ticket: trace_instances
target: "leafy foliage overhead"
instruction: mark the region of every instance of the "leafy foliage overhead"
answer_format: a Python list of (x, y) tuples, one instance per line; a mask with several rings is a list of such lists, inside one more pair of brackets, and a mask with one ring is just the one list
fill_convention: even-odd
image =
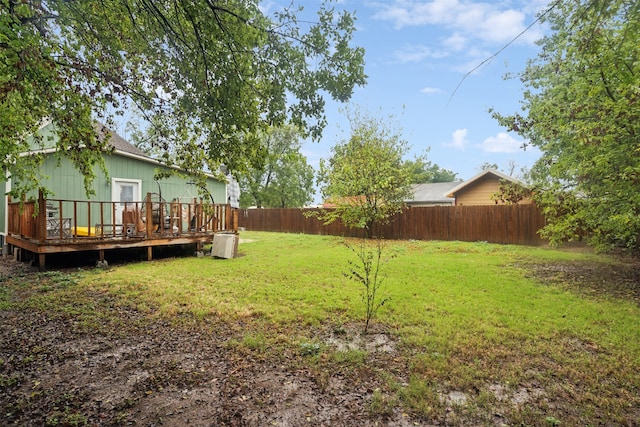
[(349, 99), (355, 86), (365, 84), (363, 49), (352, 46), (351, 39), (355, 27), (354, 14), (338, 12), (324, 3), (320, 6), (314, 23), (298, 20), (303, 8), (288, 7), (267, 17), (258, 6), (258, 0), (111, 0), (43, 1), (0, 0), (0, 161), (16, 179), (15, 185), (38, 187), (38, 180), (26, 180), (34, 166), (21, 162), (18, 154), (29, 149), (25, 136), (34, 134), (44, 119), (49, 118), (57, 124), (59, 137), (58, 148), (70, 157), (82, 173), (91, 178), (106, 141), (97, 137), (91, 122), (96, 119), (110, 125), (116, 115), (123, 115), (134, 108), (153, 126), (158, 137), (153, 143), (164, 159), (192, 171), (215, 170), (222, 161), (233, 170), (240, 169), (263, 154), (263, 148), (255, 138), (246, 137), (270, 125), (292, 122), (307, 136), (318, 138), (327, 121), (324, 115), (325, 95), (342, 102)]
[(510, 129), (519, 133), (542, 151), (542, 156), (530, 173), (535, 185), (534, 193), (544, 209), (548, 222), (542, 234), (553, 242), (585, 237), (598, 248), (603, 249), (619, 246), (635, 250), (640, 249), (640, 79), (640, 3), (636, 1), (616, 0), (560, 0), (547, 18), (553, 32), (541, 41), (541, 53), (529, 63), (521, 78), (527, 88), (523, 97), (523, 114), (506, 115), (494, 114), (499, 121)]

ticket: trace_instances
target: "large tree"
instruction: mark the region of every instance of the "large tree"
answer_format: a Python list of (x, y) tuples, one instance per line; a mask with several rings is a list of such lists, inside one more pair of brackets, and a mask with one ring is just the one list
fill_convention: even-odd
[(447, 169), (445, 169), (427, 159), (425, 154), (410, 160), (405, 160), (405, 166), (410, 172), (412, 177), (411, 180), (413, 184), (432, 183), (452, 182), (457, 180), (457, 173)]
[(324, 115), (325, 95), (342, 102), (349, 99), (355, 86), (365, 84), (363, 49), (351, 45), (354, 15), (320, 4), (314, 24), (298, 18), (302, 8), (288, 7), (267, 16), (259, 9), (259, 0), (0, 0), (0, 163), (14, 178), (14, 193), (40, 186), (38, 176), (30, 176), (37, 168), (37, 157), (19, 157), (29, 148), (26, 136), (35, 134), (44, 119), (56, 122), (59, 137), (58, 148), (74, 162), (90, 183), (106, 143), (92, 125), (96, 119), (111, 125), (115, 116), (124, 114), (134, 106), (153, 127), (158, 138), (151, 142), (164, 160), (175, 163), (191, 172), (215, 170), (222, 161), (233, 170), (240, 169), (264, 152), (259, 140), (247, 137), (268, 126), (289, 122), (294, 124), (307, 136), (318, 138), (327, 121)]
[(301, 147), (300, 135), (297, 129), (291, 126), (284, 126), (276, 128), (271, 128), (261, 134), (259, 138), (265, 148), (265, 154), (258, 165), (253, 166), (246, 172), (238, 176), (241, 191), (240, 202), (241, 207), (255, 206), (260, 207), (297, 208), (301, 207), (313, 200), (313, 185), (314, 171), (300, 151)]
[(640, 3), (636, 1), (618, 0), (560, 0), (547, 17), (552, 33), (541, 41), (541, 53), (530, 62), (521, 77), (526, 87), (523, 99), (523, 113), (508, 116), (495, 114), (500, 122), (521, 135), (542, 151), (542, 156), (531, 171), (537, 199), (544, 209), (548, 223), (542, 232), (544, 236), (555, 242), (585, 237), (600, 250), (619, 245), (636, 251), (640, 247), (640, 110)]

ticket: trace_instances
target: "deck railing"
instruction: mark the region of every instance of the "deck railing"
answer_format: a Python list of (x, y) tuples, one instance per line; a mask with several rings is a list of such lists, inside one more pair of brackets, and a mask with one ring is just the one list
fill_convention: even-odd
[(8, 202), (8, 232), (13, 235), (36, 240), (41, 243), (70, 241), (75, 242), (114, 238), (146, 239), (225, 232), (236, 232), (238, 227), (238, 219), (236, 211), (227, 204), (205, 204), (202, 198), (188, 201), (173, 201), (169, 202), (153, 200), (150, 192), (143, 201), (129, 202), (89, 201), (54, 199), (45, 199), (41, 192), (37, 201)]

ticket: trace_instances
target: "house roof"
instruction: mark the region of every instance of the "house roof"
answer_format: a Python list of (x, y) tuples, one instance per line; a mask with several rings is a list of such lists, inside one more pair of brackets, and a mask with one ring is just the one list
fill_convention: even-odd
[[(116, 153), (122, 156), (131, 158), (157, 165), (181, 170), (178, 166), (167, 165), (156, 159), (150, 156), (127, 141), (121, 136), (100, 122), (94, 121), (93, 125), (99, 139), (108, 134), (110, 136), (108, 144), (114, 148)], [(53, 142), (49, 140), (49, 146), (40, 149), (39, 152), (46, 153), (51, 153), (57, 150)], [(55, 133), (55, 124), (49, 120), (44, 120), (40, 127), (41, 130), (47, 127), (54, 126), (53, 130)], [(210, 173), (205, 172), (206, 176), (220, 181), (220, 178)], [(34, 152), (26, 152), (21, 155), (28, 155)]]
[[(113, 146), (116, 152), (124, 156), (155, 164), (161, 166), (166, 166), (175, 169), (181, 169), (177, 166), (173, 165), (166, 165), (158, 160), (151, 157), (146, 153), (127, 141), (118, 134), (110, 129), (105, 125), (98, 122), (94, 122), (95, 128), (100, 138), (107, 134), (111, 135), (108, 142), (109, 145)], [(206, 176), (220, 181), (220, 178), (217, 177), (210, 173), (205, 173)]]
[(415, 184), (412, 189), (413, 197), (405, 202), (410, 203), (452, 203), (453, 199), (446, 195), (448, 191), (457, 186), (458, 186), (459, 182), (454, 182), (430, 183)]
[(110, 129), (104, 125), (96, 122), (94, 126), (99, 136), (102, 137), (105, 135), (109, 135), (110, 137), (108, 143), (115, 148), (115, 150), (143, 157), (149, 157), (148, 155), (127, 141), (115, 132)]
[(451, 189), (449, 191), (446, 195), (448, 197), (455, 197), (455, 194), (459, 192), (474, 183), (487, 176), (493, 176), (500, 180), (504, 180), (508, 181), (527, 187), (524, 183), (507, 175), (496, 170), (491, 169), (487, 169), (476, 175), (468, 180), (463, 182)]

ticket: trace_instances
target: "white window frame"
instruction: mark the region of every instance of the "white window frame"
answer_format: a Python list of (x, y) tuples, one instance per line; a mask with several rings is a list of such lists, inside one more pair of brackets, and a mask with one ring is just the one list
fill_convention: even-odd
[(111, 200), (114, 202), (119, 202), (119, 188), (118, 184), (137, 184), (137, 194), (134, 194), (134, 201), (142, 201), (142, 181), (143, 180), (139, 179), (112, 178), (111, 183), (112, 192), (111, 193)]

